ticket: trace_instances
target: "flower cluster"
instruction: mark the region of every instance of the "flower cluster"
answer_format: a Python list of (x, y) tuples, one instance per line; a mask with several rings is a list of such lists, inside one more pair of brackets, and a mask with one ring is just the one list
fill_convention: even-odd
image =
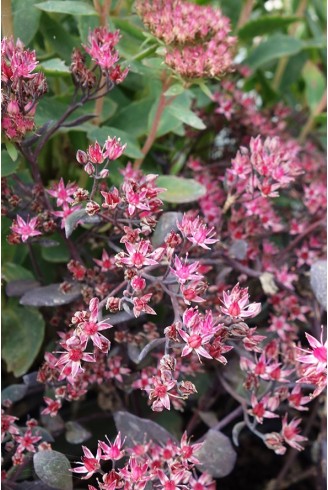
[(47, 84), (43, 73), (33, 73), (38, 63), (35, 52), (25, 48), (23, 43), (18, 39), (15, 44), (13, 38), (4, 38), (1, 43), (1, 53), (2, 57), (1, 62), (2, 100), (1, 106), (2, 114), (1, 119), (2, 129), (7, 137), (12, 140), (19, 141), (29, 132), (34, 129), (34, 116), (39, 98), (47, 91)]
[[(142, 444), (131, 444), (125, 448), (120, 432), (112, 444), (107, 437), (107, 442), (99, 441), (95, 456), (86, 446), (82, 446), (84, 455), (81, 462), (76, 463), (80, 465), (71, 471), (81, 474), (86, 473), (81, 479), (88, 479), (97, 474), (101, 475), (101, 480), (97, 479), (98, 486), (89, 485), (89, 490), (110, 488), (114, 490), (124, 487), (143, 490), (148, 483), (159, 484), (167, 489), (176, 488), (189, 488), (201, 490), (212, 490), (215, 484), (209, 475), (204, 472), (200, 477), (195, 477), (194, 466), (198, 463), (197, 452), (203, 443), (190, 444), (184, 432), (180, 442), (168, 440), (163, 445), (150, 440)], [(104, 472), (101, 467), (101, 462), (111, 461), (113, 466), (110, 471)], [(119, 467), (113, 465), (120, 460)], [(122, 462), (124, 457), (128, 457), (127, 461)]]
[(233, 52), (236, 41), (234, 37), (230, 36), (230, 23), (228, 18), (222, 15), (221, 10), (194, 4), (181, 0), (172, 0), (168, 1), (158, 0), (138, 0), (136, 4), (137, 11), (144, 23), (150, 30), (154, 36), (163, 41), (166, 46), (165, 63), (182, 76), (189, 79), (206, 78), (213, 78), (221, 76), (231, 70)]
[(123, 82), (128, 73), (128, 68), (122, 69), (118, 63), (119, 59), (119, 54), (115, 47), (118, 44), (120, 37), (119, 31), (111, 32), (105, 27), (98, 27), (89, 32), (87, 44), (83, 46), (86, 52), (90, 55), (96, 66), (100, 67), (100, 72), (105, 78), (105, 83), (102, 77), (97, 77), (93, 69), (89, 69), (86, 64), (85, 59), (80, 50), (76, 49), (72, 53), (71, 71), (74, 83), (85, 92), (94, 97), (97, 91), (110, 90), (113, 86)]

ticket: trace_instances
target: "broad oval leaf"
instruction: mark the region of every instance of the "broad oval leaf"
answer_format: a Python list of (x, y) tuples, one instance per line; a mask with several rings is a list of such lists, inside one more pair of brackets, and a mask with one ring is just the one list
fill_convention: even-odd
[(35, 287), (41, 286), (39, 282), (32, 279), (24, 279), (20, 280), (15, 280), (8, 283), (5, 290), (8, 297), (21, 297), (27, 290), (37, 288)]
[(64, 61), (59, 58), (54, 58), (43, 62), (38, 65), (38, 69), (45, 72), (48, 75), (59, 75), (61, 76), (66, 75), (70, 75), (70, 70), (69, 66), (66, 65)]
[(68, 442), (72, 444), (80, 444), (89, 439), (92, 435), (92, 434), (81, 425), (78, 423), (74, 421), (70, 421), (65, 424), (66, 430), (65, 437), (67, 441)]
[(15, 38), (19, 37), (25, 45), (29, 44), (34, 37), (38, 29), (41, 15), (40, 9), (35, 8), (38, 0), (12, 0), (13, 23)]
[(13, 281), (26, 280), (34, 281), (34, 277), (32, 273), (27, 269), (20, 265), (12, 262), (8, 262), (3, 265), (2, 270), (2, 277), (9, 283)]
[(71, 470), (71, 465), (65, 455), (56, 451), (50, 450), (48, 451), (41, 451), (34, 454), (33, 459), (34, 469), (37, 475), (44, 483), (59, 490), (72, 490), (73, 486)]
[(150, 440), (165, 445), (168, 440), (175, 440), (175, 437), (162, 427), (156, 423), (148, 419), (143, 419), (128, 412), (119, 411), (114, 414), (114, 418), (117, 430), (121, 432), (122, 437), (126, 437), (126, 445), (132, 447), (137, 444), (142, 444), (146, 441)]
[(25, 395), (27, 393), (28, 387), (26, 384), (12, 384), (1, 391), (1, 398), (3, 403), (5, 400), (9, 400), (14, 403), (22, 399)]
[(302, 18), (294, 16), (264, 16), (254, 19), (246, 23), (238, 32), (238, 38), (242, 40), (251, 40), (255, 37), (264, 34), (269, 34), (275, 31), (284, 29), (284, 28), (289, 26), (292, 23), (302, 21)]
[(200, 183), (193, 179), (187, 179), (182, 177), (172, 176), (159, 176), (157, 179), (158, 186), (167, 189), (159, 197), (164, 201), (172, 203), (187, 203), (195, 201), (202, 197), (206, 194), (206, 188)]
[(19, 165), (19, 159), (14, 162), (13, 162), (11, 158), (6, 150), (2, 150), (1, 153), (1, 177), (6, 177), (16, 172)]
[(243, 260), (246, 257), (248, 245), (246, 241), (244, 240), (234, 240), (231, 245), (229, 249), (229, 256), (233, 258), (235, 258), (239, 260)]
[(327, 261), (323, 260), (320, 260), (312, 264), (310, 271), (310, 280), (311, 286), (317, 300), (326, 311), (327, 309)]
[(33, 363), (43, 342), (45, 326), (44, 320), (39, 311), (33, 308), (12, 308), (5, 308), (2, 313), (2, 357), (6, 362), (8, 371), (12, 371), (17, 378), (25, 374)]
[(154, 247), (158, 247), (163, 244), (166, 237), (171, 231), (176, 231), (178, 230), (177, 226), (177, 222), (181, 221), (183, 214), (180, 212), (164, 212), (161, 216), (155, 228), (152, 238), (152, 244)]
[(236, 460), (236, 453), (232, 446), (230, 439), (221, 432), (210, 429), (206, 434), (202, 447), (196, 452), (196, 456), (202, 464), (195, 466), (202, 472), (206, 472), (216, 478), (222, 478), (230, 474), (234, 467)]
[(286, 35), (278, 34), (269, 38), (254, 48), (244, 63), (248, 65), (253, 69), (256, 69), (269, 62), (274, 61), (284, 56), (289, 56), (294, 55), (301, 51), (303, 47), (302, 42), (298, 39)]
[(67, 293), (62, 293), (59, 288), (60, 283), (57, 283), (46, 286), (39, 287), (26, 292), (20, 301), (20, 305), (25, 305), (39, 307), (46, 306), (50, 307), (63, 305), (68, 304), (75, 300), (80, 296), (81, 292), (80, 285), (74, 284), (71, 290)]
[(169, 113), (177, 119), (190, 126), (196, 129), (202, 130), (207, 128), (206, 127), (206, 126), (202, 120), (192, 111), (191, 110), (184, 107), (172, 104), (170, 105), (169, 105), (167, 109)]
[(95, 9), (88, 3), (76, 0), (50, 0), (36, 4), (37, 8), (43, 11), (51, 13), (56, 13), (69, 14), (78, 16), (89, 15), (98, 15)]
[(307, 102), (311, 111), (314, 112), (320, 101), (324, 93), (326, 85), (326, 81), (324, 76), (321, 70), (311, 61), (307, 61), (303, 69), (303, 77), (305, 81), (305, 93)]

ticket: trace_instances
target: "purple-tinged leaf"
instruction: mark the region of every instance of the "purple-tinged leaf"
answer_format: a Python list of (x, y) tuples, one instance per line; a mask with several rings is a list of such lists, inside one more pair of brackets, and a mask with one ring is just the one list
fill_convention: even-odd
[(76, 284), (73, 285), (71, 290), (67, 293), (62, 293), (59, 288), (60, 284), (52, 284), (50, 285), (36, 288), (26, 292), (20, 301), (20, 305), (26, 305), (38, 307), (46, 306), (50, 307), (59, 306), (71, 303), (79, 297), (81, 293), (81, 289), (80, 285)]
[(239, 437), (240, 433), (242, 430), (246, 425), (247, 424), (243, 421), (242, 421), (235, 424), (232, 431), (232, 439), (234, 444), (238, 447), (239, 445)]
[(24, 397), (27, 392), (28, 388), (25, 384), (13, 384), (3, 389), (1, 393), (1, 397), (2, 403), (6, 400), (9, 400), (14, 403), (20, 400)]
[(182, 220), (183, 214), (180, 212), (164, 212), (161, 216), (157, 224), (152, 237), (152, 243), (153, 247), (158, 247), (163, 245), (165, 239), (168, 234), (172, 231), (176, 232), (178, 230), (177, 226), (177, 222)]
[(34, 469), (38, 477), (46, 484), (59, 490), (73, 490), (72, 473), (70, 472), (71, 466), (65, 455), (56, 451), (50, 450), (48, 451), (42, 451), (35, 453), (33, 457)]
[(35, 289), (36, 287), (41, 286), (39, 282), (33, 279), (19, 279), (21, 280), (17, 280), (9, 282), (6, 286), (5, 290), (8, 297), (21, 297), (27, 291), (31, 289)]
[(67, 442), (68, 442), (72, 444), (80, 444), (89, 439), (92, 435), (92, 434), (81, 425), (78, 423), (74, 421), (70, 421), (65, 424), (66, 430), (65, 437)]
[(122, 437), (126, 437), (126, 446), (131, 447), (138, 444), (142, 444), (146, 441), (152, 440), (157, 443), (166, 444), (168, 440), (175, 440), (175, 437), (162, 427), (156, 423), (148, 419), (143, 419), (128, 412), (119, 411), (114, 414), (114, 418), (117, 430), (121, 432)]
[(50, 433), (62, 432), (65, 426), (65, 423), (61, 416), (58, 413), (56, 416), (52, 417), (49, 415), (41, 415), (41, 421), (42, 423), (47, 429)]
[(78, 209), (69, 215), (65, 220), (65, 234), (67, 239), (70, 235), (71, 235), (78, 223), (78, 222), (82, 220), (88, 216), (85, 210), (86, 209)]
[(40, 386), (40, 384), (38, 380), (37, 382), (38, 372), (39, 371), (34, 371), (23, 376), (23, 381), (26, 386), (27, 384), (27, 387), (31, 387)]
[(323, 260), (319, 260), (312, 265), (310, 271), (310, 281), (312, 289), (317, 300), (324, 309), (327, 310), (327, 261)]
[(150, 352), (157, 347), (161, 346), (164, 344), (165, 344), (166, 339), (164, 338), (156, 338), (158, 339), (154, 339), (147, 344), (141, 351), (137, 359), (137, 363), (140, 363), (148, 354)]
[(195, 466), (202, 472), (207, 472), (215, 478), (222, 478), (230, 474), (234, 467), (236, 460), (236, 453), (232, 446), (230, 439), (221, 432), (210, 429), (206, 434), (203, 445), (196, 453), (196, 457), (200, 460), (201, 464)]

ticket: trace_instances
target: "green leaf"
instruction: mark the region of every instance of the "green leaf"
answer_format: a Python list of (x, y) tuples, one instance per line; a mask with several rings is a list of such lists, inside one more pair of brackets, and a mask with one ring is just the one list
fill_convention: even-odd
[(164, 95), (167, 96), (174, 96), (179, 95), (184, 92), (185, 88), (184, 87), (181, 83), (176, 83), (169, 87), (169, 88), (165, 93)]
[(14, 29), (15, 38), (19, 37), (26, 45), (30, 43), (34, 37), (38, 29), (41, 15), (41, 13), (35, 6), (38, 0), (12, 0), (13, 25)]
[(127, 146), (123, 154), (131, 158), (140, 158), (144, 155), (141, 153), (139, 145), (136, 139), (132, 137), (126, 132), (116, 128), (112, 127), (103, 126), (99, 128), (96, 127), (91, 129), (88, 133), (88, 137), (92, 140), (97, 140), (102, 146), (108, 138), (108, 136), (113, 137), (115, 136), (121, 138), (121, 142), (124, 144), (127, 143)]
[(274, 61), (284, 56), (291, 56), (296, 54), (302, 50), (304, 44), (300, 40), (286, 35), (278, 34), (269, 38), (253, 49), (244, 63), (248, 65), (253, 69), (258, 68), (272, 61)]
[(303, 69), (303, 77), (305, 81), (305, 94), (307, 102), (312, 113), (315, 110), (323, 95), (325, 90), (326, 85), (326, 81), (324, 76), (320, 69), (310, 60), (306, 62), (306, 63)]
[(6, 262), (2, 267), (2, 275), (6, 282), (15, 281), (21, 279), (34, 279), (34, 277), (32, 273), (28, 270), (20, 265), (19, 265), (15, 263)]
[(91, 15), (98, 15), (95, 9), (89, 4), (81, 1), (75, 0), (74, 1), (70, 0), (48, 0), (50, 1), (43, 2), (36, 5), (36, 7), (43, 11), (51, 13), (56, 13), (69, 14), (78, 16)]
[[(173, 116), (168, 107), (166, 107), (163, 112), (161, 116), (159, 124), (157, 129), (156, 136), (159, 137), (163, 136), (163, 135), (176, 130), (182, 126), (181, 120), (174, 116)], [(158, 105), (158, 98), (154, 103), (149, 113), (148, 122), (146, 129), (148, 125), (148, 130), (149, 132), (154, 120), (155, 115)]]
[(254, 37), (263, 35), (264, 34), (270, 34), (275, 31), (284, 29), (294, 22), (304, 20), (295, 16), (288, 16), (284, 17), (278, 16), (264, 16), (247, 22), (238, 32), (238, 38), (244, 41), (251, 41)]
[(125, 107), (115, 114), (114, 118), (112, 118), (110, 122), (111, 126), (119, 129), (123, 130), (130, 135), (136, 138), (145, 135), (147, 131), (148, 116), (154, 103), (154, 97), (148, 97), (131, 103), (126, 107)]
[(80, 16), (78, 19), (78, 27), (80, 35), (81, 41), (81, 43), (86, 43), (88, 38), (89, 32), (95, 28), (99, 25), (99, 20), (96, 16), (92, 15), (93, 16)]
[(34, 470), (38, 477), (48, 486), (61, 490), (73, 490), (73, 485), (70, 461), (67, 459), (65, 455), (59, 452), (51, 450), (47, 450), (45, 451), (40, 451), (34, 454), (33, 457)]
[(68, 250), (67, 246), (60, 235), (55, 234), (52, 238), (56, 241), (58, 241), (59, 245), (52, 247), (42, 247), (41, 252), (42, 257), (45, 261), (53, 263), (57, 263), (68, 262), (70, 258), (69, 250)]
[(9, 155), (12, 161), (14, 162), (16, 161), (18, 156), (18, 152), (14, 144), (8, 141), (6, 143), (6, 148)]
[(38, 65), (38, 69), (45, 72), (48, 75), (65, 75), (70, 74), (70, 70), (68, 66), (66, 65), (64, 61), (59, 58), (54, 58), (43, 62)]
[(64, 29), (61, 24), (46, 14), (43, 14), (41, 20), (40, 25), (40, 29), (45, 39), (51, 48), (58, 54), (60, 58), (64, 59), (69, 65), (71, 61), (71, 55), (74, 48), (75, 47), (80, 45), (80, 41), (76, 38), (72, 37), (67, 30)]
[(193, 179), (186, 179), (181, 177), (171, 176), (159, 176), (157, 179), (157, 185), (168, 190), (160, 194), (160, 197), (163, 201), (173, 203), (187, 203), (195, 201), (202, 197), (206, 194), (206, 188), (195, 180)]
[(206, 127), (202, 120), (193, 112), (185, 107), (182, 106), (175, 100), (172, 104), (168, 106), (168, 112), (175, 117), (175, 118), (192, 127), (201, 130), (206, 129)]
[(6, 177), (14, 173), (17, 169), (19, 165), (19, 160), (16, 160), (14, 163), (6, 150), (2, 150), (1, 153), (1, 177)]
[(2, 357), (6, 362), (8, 371), (12, 372), (17, 377), (24, 375), (32, 365), (41, 347), (44, 337), (45, 324), (42, 316), (38, 310), (34, 308), (30, 308), (15, 306), (15, 308), (12, 307), (3, 309), (2, 316)]

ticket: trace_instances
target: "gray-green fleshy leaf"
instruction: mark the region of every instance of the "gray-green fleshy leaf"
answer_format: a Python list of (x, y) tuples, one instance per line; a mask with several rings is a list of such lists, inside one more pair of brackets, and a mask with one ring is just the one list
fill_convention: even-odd
[(323, 260), (319, 260), (312, 265), (310, 271), (310, 280), (311, 286), (316, 298), (323, 308), (327, 309), (327, 261)]
[(28, 387), (26, 384), (12, 384), (1, 391), (1, 396), (2, 402), (6, 400), (9, 400), (14, 403), (22, 399), (25, 395), (27, 393)]
[(56, 451), (51, 450), (47, 451), (41, 451), (34, 454), (33, 458), (34, 470), (38, 477), (45, 483), (51, 487), (61, 490), (72, 490), (73, 488), (72, 473), (70, 472), (71, 466), (65, 455)]
[(12, 308), (4, 308), (2, 314), (2, 357), (6, 362), (8, 371), (13, 372), (16, 378), (25, 374), (31, 366), (39, 352), (44, 337), (45, 323), (43, 318), (39, 311), (33, 308), (10, 307)]
[(236, 460), (236, 453), (232, 446), (230, 439), (225, 435), (218, 431), (210, 429), (206, 434), (203, 445), (195, 454), (201, 464), (195, 466), (202, 472), (206, 472), (216, 478), (222, 478), (230, 474), (234, 467)]
[(181, 221), (183, 214), (180, 212), (166, 212), (161, 215), (155, 228), (152, 238), (152, 243), (153, 247), (158, 247), (163, 245), (165, 239), (168, 234), (172, 231), (178, 231), (177, 222)]
[(117, 431), (120, 431), (122, 438), (126, 436), (126, 447), (133, 446), (137, 444), (142, 444), (146, 441), (151, 440), (157, 443), (165, 445), (169, 439), (174, 440), (174, 436), (161, 426), (151, 420), (138, 417), (128, 412), (119, 411), (114, 414), (114, 418)]
[(159, 176), (157, 179), (157, 185), (166, 189), (167, 190), (160, 194), (160, 197), (163, 201), (173, 203), (187, 203), (196, 201), (202, 197), (206, 194), (206, 188), (200, 183), (193, 179), (187, 179), (182, 177), (172, 176)]
[(45, 306), (52, 307), (64, 305), (71, 303), (79, 297), (81, 293), (81, 289), (79, 284), (74, 284), (68, 293), (64, 293), (59, 290), (60, 283), (57, 284), (52, 284), (45, 286), (39, 287), (26, 292), (21, 299), (20, 302), (21, 305), (26, 305), (38, 307)]

